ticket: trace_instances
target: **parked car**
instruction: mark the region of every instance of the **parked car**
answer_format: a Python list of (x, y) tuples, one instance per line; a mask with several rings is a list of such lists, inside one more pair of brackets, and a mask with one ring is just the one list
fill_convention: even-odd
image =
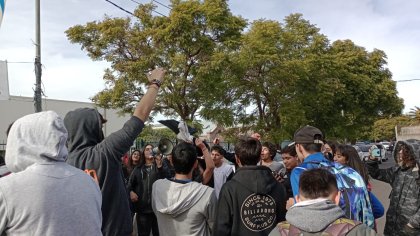
[(379, 143), (382, 144), (384, 146), (385, 150), (388, 150), (391, 143), (387, 141), (384, 141)]
[(370, 153), (369, 152), (370, 149), (372, 145), (356, 145), (358, 146), (362, 153), (362, 160), (364, 161), (368, 161)]
[(353, 146), (357, 152), (359, 156), (360, 159), (363, 160), (364, 155), (362, 150), (361, 150), (359, 146), (355, 145), (353, 145)]

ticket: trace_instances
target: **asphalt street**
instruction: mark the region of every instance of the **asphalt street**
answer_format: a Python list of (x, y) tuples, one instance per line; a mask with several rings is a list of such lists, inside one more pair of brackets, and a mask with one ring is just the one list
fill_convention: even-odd
[[(378, 235), (383, 235), (384, 225), (385, 227), (386, 212), (389, 206), (389, 196), (391, 189), (390, 184), (386, 183), (372, 179), (371, 178), (372, 190), (372, 191), (378, 198), (382, 203), (385, 209), (385, 213), (383, 217), (379, 218), (376, 222), (377, 222)], [(395, 165), (395, 162), (391, 156), (391, 152), (388, 152), (389, 157), (387, 161), (379, 165), (380, 168), (383, 169), (389, 168)]]

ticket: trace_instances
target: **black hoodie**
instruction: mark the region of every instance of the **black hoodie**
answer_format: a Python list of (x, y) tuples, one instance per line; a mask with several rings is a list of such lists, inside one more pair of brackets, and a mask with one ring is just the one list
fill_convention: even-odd
[(113, 133), (104, 139), (100, 118), (100, 114), (95, 109), (87, 108), (81, 108), (70, 112), (65, 116), (64, 121), (68, 134), (68, 148), (69, 154), (67, 163), (85, 171), (94, 176), (96, 174), (99, 186), (102, 193), (102, 233), (106, 236), (118, 236), (131, 235), (132, 231), (132, 225), (131, 214), (121, 166), (121, 158), (130, 148), (136, 138), (144, 127), (144, 123), (136, 117), (131, 117), (124, 125), (122, 129)]
[(221, 236), (228, 235), (268, 235), (278, 222), (285, 220), (287, 196), (283, 185), (275, 180), (270, 169), (265, 166), (248, 166), (239, 168), (232, 179), (224, 184), (220, 192), (217, 209), (217, 215), (213, 231), (213, 235)]

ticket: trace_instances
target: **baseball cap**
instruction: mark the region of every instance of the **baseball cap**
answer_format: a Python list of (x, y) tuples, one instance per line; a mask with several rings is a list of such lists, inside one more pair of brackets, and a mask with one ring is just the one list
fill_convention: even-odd
[(293, 142), (287, 146), (291, 146), (297, 143), (298, 144), (311, 144), (309, 143), (323, 144), (323, 134), (318, 128), (311, 126), (308, 125), (301, 128), (296, 131), (293, 138)]

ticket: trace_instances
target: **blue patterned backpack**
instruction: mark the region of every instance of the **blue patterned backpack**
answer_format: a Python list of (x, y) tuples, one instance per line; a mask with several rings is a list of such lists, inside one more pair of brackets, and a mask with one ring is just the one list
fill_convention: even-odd
[(351, 168), (334, 162), (324, 161), (319, 162), (309, 162), (303, 163), (301, 166), (295, 167), (306, 170), (305, 166), (311, 165), (311, 168), (320, 168), (327, 169), (336, 176), (337, 183), (340, 194), (340, 202), (339, 204), (345, 213), (345, 216), (349, 219), (361, 222), (373, 229), (375, 225), (369, 194), (363, 179), (358, 172)]

